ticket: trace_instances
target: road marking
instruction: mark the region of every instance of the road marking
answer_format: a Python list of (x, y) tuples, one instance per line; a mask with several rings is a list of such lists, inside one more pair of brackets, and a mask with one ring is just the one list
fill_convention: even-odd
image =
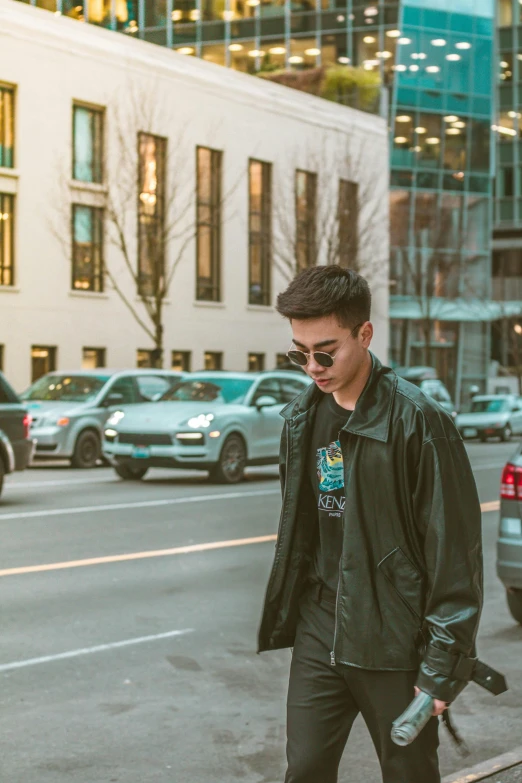
[(119, 483), (119, 479), (115, 477), (100, 477), (98, 478), (85, 478), (81, 479), (37, 481), (31, 482), (24, 482), (20, 480), (6, 480), (6, 489), (19, 489), (49, 487), (84, 484), (113, 483)]
[(80, 560), (11, 568), (0, 570), (0, 577), (59, 570), (112, 563), (138, 560), (216, 550), (225, 548), (243, 546), (274, 541), (278, 537), (274, 534), (256, 537), (189, 545), (167, 549), (107, 556)]
[(28, 659), (0, 665), (0, 673), (13, 670), (55, 661), (73, 658), (109, 650), (165, 639), (188, 634), (194, 632), (194, 629), (182, 629), (154, 635), (129, 639), (121, 641), (99, 645), (88, 648), (83, 648), (53, 655), (45, 656), (37, 658)]
[(136, 508), (149, 508), (191, 503), (196, 503), (247, 498), (276, 494), (280, 494), (280, 489), (252, 491), (206, 494), (177, 498), (119, 503), (88, 506), (46, 509), (31, 511), (0, 514), (0, 521), (7, 520), (43, 517), (89, 513), (94, 513), (104, 511), (112, 511)]

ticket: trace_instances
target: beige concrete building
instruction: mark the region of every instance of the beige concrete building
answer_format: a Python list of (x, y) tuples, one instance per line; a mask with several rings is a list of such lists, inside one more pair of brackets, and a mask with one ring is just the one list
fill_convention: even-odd
[(357, 263), (374, 282), (375, 352), (386, 361), (388, 348), (388, 169), (386, 125), (382, 119), (214, 65), (8, 0), (0, 0), (0, 357), (4, 371), (18, 391), (47, 369), (147, 366), (154, 358), (154, 347), (162, 343), (164, 367), (245, 369), (274, 368), (289, 346), (289, 328), (274, 310), (274, 300), (298, 266), (320, 263)]

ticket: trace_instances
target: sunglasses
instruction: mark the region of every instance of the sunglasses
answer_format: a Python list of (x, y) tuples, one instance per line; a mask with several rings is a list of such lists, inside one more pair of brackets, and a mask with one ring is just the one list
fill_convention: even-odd
[(315, 362), (323, 367), (329, 367), (333, 366), (335, 359), (348, 340), (362, 325), (361, 323), (355, 326), (346, 339), (338, 348), (334, 353), (322, 352), (323, 351), (309, 352), (309, 353), (296, 349), (288, 350), (287, 355), (291, 362), (304, 368), (308, 364), (310, 356), (313, 356)]

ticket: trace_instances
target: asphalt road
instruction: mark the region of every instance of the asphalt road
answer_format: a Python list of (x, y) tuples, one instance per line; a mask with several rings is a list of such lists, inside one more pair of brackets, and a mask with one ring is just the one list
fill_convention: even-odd
[[(289, 651), (255, 655), (256, 634), (265, 586), (272, 559), (280, 499), (274, 468), (253, 471), (245, 484), (232, 488), (212, 486), (199, 475), (153, 470), (142, 484), (124, 484), (107, 467), (85, 472), (48, 464), (8, 478), (0, 510), (1, 547), (0, 570), (1, 602), (0, 675), (2, 686), (0, 780), (12, 783), (167, 783), (282, 783), (284, 773), (285, 695), (290, 659)], [(486, 602), (479, 644), (480, 656), (506, 673), (511, 691), (495, 699), (473, 684), (461, 696), (454, 707), (455, 719), (471, 750), (471, 757), (462, 760), (442, 733), (441, 764), (444, 775), (519, 746), (522, 733), (522, 628), (511, 620), (494, 569), (497, 511), (483, 514), (486, 570)], [(364, 723), (357, 721), (343, 760), (340, 783), (379, 783), (380, 775)], [(482, 502), (498, 500), (499, 470), (514, 446), (475, 443), (469, 447)]]

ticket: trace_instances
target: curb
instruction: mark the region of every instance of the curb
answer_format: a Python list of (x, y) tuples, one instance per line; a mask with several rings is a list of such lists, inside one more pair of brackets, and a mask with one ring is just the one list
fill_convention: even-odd
[(522, 763), (522, 745), (511, 751), (501, 755), (492, 758), (474, 766), (459, 771), (443, 778), (442, 783), (472, 783), (483, 780), (497, 773), (511, 768)]

